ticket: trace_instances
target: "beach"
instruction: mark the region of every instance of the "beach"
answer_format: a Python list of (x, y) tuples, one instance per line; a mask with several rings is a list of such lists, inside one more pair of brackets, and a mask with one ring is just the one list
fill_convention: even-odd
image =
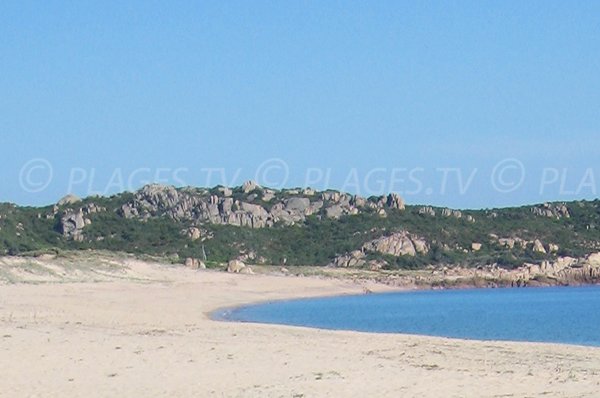
[(597, 397), (600, 390), (600, 348), (530, 343), (487, 342), (392, 334), (375, 334), (217, 321), (211, 319), (210, 314), (219, 309), (257, 302), (293, 298), (362, 293), (365, 288), (375, 292), (391, 290), (387, 286), (334, 279), (277, 275), (236, 275), (210, 270), (197, 271), (174, 266), (131, 259), (111, 259), (98, 266), (75, 267), (80, 259), (65, 261), (3, 258), (0, 262), (6, 280), (0, 287), (0, 397), (105, 397), (109, 396), (186, 397)]

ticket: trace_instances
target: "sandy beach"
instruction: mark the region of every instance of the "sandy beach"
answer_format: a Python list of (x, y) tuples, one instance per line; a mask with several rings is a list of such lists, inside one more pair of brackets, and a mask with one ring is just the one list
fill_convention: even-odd
[[(100, 266), (74, 267), (72, 261), (3, 259), (0, 263), (4, 282), (0, 287), (0, 397), (386, 397), (597, 397), (600, 390), (600, 349), (563, 345), (467, 341), (416, 336), (331, 331), (279, 326), (212, 321), (208, 314), (215, 309), (260, 301), (299, 297), (361, 293), (364, 285), (341, 280), (271, 275), (233, 275), (216, 271), (194, 271), (179, 267), (144, 262), (132, 259), (107, 261)], [(380, 292), (389, 288), (370, 284), (369, 289)]]

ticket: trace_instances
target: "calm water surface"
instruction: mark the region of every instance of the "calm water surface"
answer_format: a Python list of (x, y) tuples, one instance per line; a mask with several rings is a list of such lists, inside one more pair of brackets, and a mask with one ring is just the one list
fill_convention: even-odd
[(600, 346), (600, 286), (589, 287), (534, 288), (522, 289), (490, 289), (439, 291), (424, 291), (281, 301), (226, 310), (215, 315), (219, 318), (228, 320), (291, 325), (340, 330), (351, 330), (369, 332), (404, 333), (484, 340), (504, 340), (550, 342)]

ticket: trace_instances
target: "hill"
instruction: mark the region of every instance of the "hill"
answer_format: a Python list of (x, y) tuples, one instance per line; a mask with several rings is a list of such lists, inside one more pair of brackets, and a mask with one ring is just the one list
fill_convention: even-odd
[(510, 270), (529, 265), (553, 264), (565, 258), (583, 258), (600, 250), (600, 201), (560, 202), (504, 209), (466, 210), (407, 205), (397, 194), (366, 198), (335, 191), (316, 192), (310, 189), (272, 190), (249, 182), (240, 187), (190, 188), (149, 185), (133, 193), (124, 193), (109, 197), (88, 197), (83, 200), (69, 195), (54, 205), (37, 208), (0, 204), (0, 254), (19, 255), (62, 250), (104, 250), (161, 256), (182, 263), (187, 259), (199, 259), (210, 266), (236, 259), (256, 264), (310, 265), (363, 268), (374, 270), (417, 269), (460, 266), (464, 268), (493, 267)]

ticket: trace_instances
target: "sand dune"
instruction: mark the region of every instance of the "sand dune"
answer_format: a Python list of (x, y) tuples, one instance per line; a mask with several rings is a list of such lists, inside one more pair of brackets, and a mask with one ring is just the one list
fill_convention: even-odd
[[(218, 308), (263, 300), (362, 292), (362, 285), (337, 280), (261, 275), (236, 275), (207, 271), (200, 272), (131, 260), (110, 260), (114, 266), (86, 267), (83, 272), (70, 262), (42, 261), (37, 266), (53, 269), (42, 277), (19, 259), (1, 259), (0, 267), (13, 283), (0, 286), (0, 396), (7, 397), (424, 397), (598, 397), (600, 389), (600, 349), (560, 345), (466, 341), (427, 337), (328, 331), (280, 326), (218, 322), (209, 319), (208, 313)], [(387, 289), (374, 285), (371, 290)]]

